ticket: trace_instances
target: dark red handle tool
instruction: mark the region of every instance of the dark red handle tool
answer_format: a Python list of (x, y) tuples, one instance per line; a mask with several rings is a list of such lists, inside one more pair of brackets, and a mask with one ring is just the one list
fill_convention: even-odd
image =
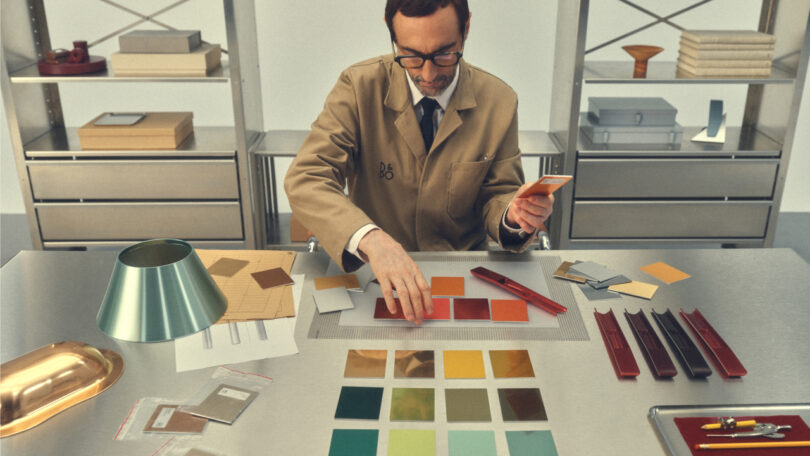
[(555, 315), (561, 313), (566, 312), (567, 308), (552, 300), (512, 280), (502, 275), (483, 267), (476, 267), (470, 271), (472, 275), (478, 278), (500, 287), (531, 303), (539, 308)]

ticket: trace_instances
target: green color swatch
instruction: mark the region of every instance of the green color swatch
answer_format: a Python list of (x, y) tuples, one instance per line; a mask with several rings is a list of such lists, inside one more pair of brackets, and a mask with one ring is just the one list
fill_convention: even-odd
[(393, 388), (390, 418), (393, 421), (434, 421), (434, 406), (435, 402), (434, 393), (434, 389), (430, 388)]
[(379, 387), (360, 387), (344, 386), (341, 390), (337, 407), (334, 418), (364, 419), (378, 420), (380, 412), (383, 388)]
[(394, 429), (389, 432), (388, 449), (387, 456), (436, 456), (435, 430), (424, 430)]
[(489, 402), (486, 389), (446, 389), (445, 392), (447, 419), (448, 422), (491, 422), (491, 416)]
[(448, 436), (449, 456), (497, 456), (494, 431), (462, 431), (450, 430)]
[(343, 429), (335, 429), (333, 432), (329, 452), (329, 456), (376, 456), (377, 452), (378, 437), (379, 431), (375, 430)]
[(509, 451), (509, 456), (557, 456), (558, 454), (550, 431), (507, 431), (506, 434)]

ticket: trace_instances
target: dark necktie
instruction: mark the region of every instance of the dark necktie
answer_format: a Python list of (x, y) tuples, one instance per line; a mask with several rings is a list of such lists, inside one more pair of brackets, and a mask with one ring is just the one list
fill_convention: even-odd
[(438, 105), (437, 101), (431, 98), (423, 97), (419, 103), (422, 107), (423, 113), (420, 123), (420, 128), (423, 138), (425, 144), (426, 152), (430, 151), (434, 137), (434, 133), (433, 114)]

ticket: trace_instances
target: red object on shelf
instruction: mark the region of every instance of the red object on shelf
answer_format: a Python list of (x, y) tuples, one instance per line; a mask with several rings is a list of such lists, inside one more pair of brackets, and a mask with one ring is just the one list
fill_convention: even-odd
[(500, 287), (514, 294), (540, 308), (555, 315), (561, 313), (566, 312), (567, 308), (552, 300), (502, 275), (483, 267), (476, 267), (470, 271), (472, 275), (478, 278)]
[(775, 440), (764, 437), (750, 437), (733, 439), (726, 437), (706, 437), (707, 434), (717, 434), (747, 431), (751, 428), (739, 428), (735, 430), (704, 430), (700, 428), (703, 424), (716, 423), (719, 417), (677, 417), (673, 420), (687, 445), (694, 456), (796, 456), (808, 454), (808, 448), (770, 448), (748, 449), (724, 449), (702, 450), (695, 449), (695, 444), (716, 443), (726, 443), (792, 441), (803, 441), (810, 440), (810, 429), (799, 415), (775, 415), (773, 416), (734, 416), (737, 421), (749, 420), (753, 419), (758, 423), (770, 423), (778, 425), (790, 425), (793, 429), (786, 431), (782, 431), (785, 435), (784, 439)]
[(733, 351), (708, 322), (698, 309), (689, 314), (680, 309), (680, 315), (686, 322), (693, 334), (700, 342), (703, 349), (706, 354), (712, 361), (718, 371), (726, 377), (740, 377), (748, 373)]
[(83, 74), (106, 70), (106, 59), (103, 57), (89, 55), (88, 46), (86, 41), (73, 41), (74, 47), (71, 51), (61, 50), (52, 50), (46, 52), (46, 58), (38, 62), (38, 69), (41, 75), (70, 75)]
[(594, 314), (607, 351), (616, 373), (618, 377), (635, 377), (639, 375), (640, 371), (627, 341), (611, 309), (605, 314), (600, 313), (594, 309)]

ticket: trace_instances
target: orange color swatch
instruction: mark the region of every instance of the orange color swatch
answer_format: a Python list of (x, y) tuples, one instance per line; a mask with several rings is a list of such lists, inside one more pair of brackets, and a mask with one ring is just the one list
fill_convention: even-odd
[(509, 322), (528, 322), (529, 319), (526, 301), (508, 299), (510, 300), (492, 299), (491, 302), (492, 321)]
[(450, 298), (432, 298), (434, 309), (432, 314), (424, 313), (424, 320), (450, 320)]
[(465, 296), (464, 277), (431, 277), (431, 292), (432, 296)]
[(657, 263), (650, 264), (640, 268), (643, 271), (663, 281), (668, 284), (671, 284), (684, 279), (691, 277), (690, 275), (667, 264), (662, 262), (655, 262)]
[(450, 379), (460, 379), (485, 378), (485, 371), (482, 352), (478, 350), (448, 350), (443, 352), (445, 378)]

